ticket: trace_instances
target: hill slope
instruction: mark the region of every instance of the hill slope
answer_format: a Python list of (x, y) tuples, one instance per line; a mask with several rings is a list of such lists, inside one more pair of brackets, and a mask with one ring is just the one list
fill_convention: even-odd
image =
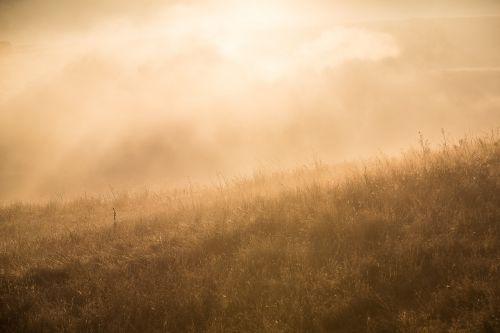
[[(425, 144), (397, 160), (381, 159), (355, 169), (351, 168), (336, 178), (337, 170), (320, 164), (312, 169), (265, 176), (210, 188), (191, 188), (159, 194), (149, 193), (36, 204), (11, 204), (0, 209), (0, 331), (67, 331), (174, 332), (192, 331), (263, 332), (301, 331), (306, 332), (500, 332), (500, 144), (496, 136), (444, 146), (433, 152)], [(112, 207), (118, 211), (118, 222), (113, 226)]]

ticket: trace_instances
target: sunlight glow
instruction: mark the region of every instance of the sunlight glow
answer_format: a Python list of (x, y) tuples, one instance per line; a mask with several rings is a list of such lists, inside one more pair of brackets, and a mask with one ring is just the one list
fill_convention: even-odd
[(398, 52), (395, 42), (385, 35), (354, 29), (337, 27), (330, 21), (327, 30), (319, 30), (309, 12), (303, 12), (297, 7), (274, 4), (274, 5), (258, 3), (228, 7), (226, 6), (210, 10), (187, 6), (178, 6), (166, 13), (156, 31), (162, 31), (173, 47), (178, 47), (187, 40), (201, 43), (209, 47), (213, 47), (222, 58), (227, 66), (234, 66), (249, 77), (267, 80), (274, 80), (295, 74), (298, 70), (313, 69), (318, 71), (335, 66), (351, 58), (364, 58), (375, 60), (390, 56), (397, 56)]

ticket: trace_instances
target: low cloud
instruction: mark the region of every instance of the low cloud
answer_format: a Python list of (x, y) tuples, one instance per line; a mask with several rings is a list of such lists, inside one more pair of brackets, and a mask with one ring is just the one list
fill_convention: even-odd
[[(57, 193), (73, 194), (103, 190), (110, 186), (123, 189), (181, 184), (187, 180), (210, 181), (219, 174), (230, 176), (246, 174), (263, 165), (282, 168), (305, 163), (314, 158), (332, 161), (369, 156), (380, 150), (391, 153), (414, 141), (419, 130), (433, 138), (441, 133), (441, 128), (456, 134), (486, 130), (498, 121), (499, 93), (493, 88), (499, 78), (488, 71), (488, 79), (443, 72), (443, 59), (449, 59), (450, 65), (467, 64), (474, 58), (473, 68), (496, 68), (493, 45), (488, 37), (500, 22), (466, 21), (477, 32), (466, 37), (459, 37), (465, 21), (444, 23), (440, 20), (349, 24), (313, 24), (309, 21), (298, 21), (293, 11), (285, 13), (267, 8), (268, 12), (243, 9), (209, 11), (197, 5), (175, 5), (148, 15), (148, 20), (110, 20), (81, 31), (68, 30), (58, 33), (45, 33), (28, 43), (12, 42), (0, 57), (0, 181), (0, 200), (48, 197)], [(478, 45), (473, 58), (462, 52), (469, 42)], [(260, 17), (238, 23), (240, 12)], [(446, 47), (435, 50), (428, 46), (447, 42)], [(440, 31), (435, 36), (421, 33), (427, 29)], [(472, 83), (481, 88), (474, 92)]]

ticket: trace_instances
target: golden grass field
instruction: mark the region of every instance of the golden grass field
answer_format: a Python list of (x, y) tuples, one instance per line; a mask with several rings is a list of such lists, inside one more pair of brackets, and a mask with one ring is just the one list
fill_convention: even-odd
[[(432, 149), (424, 142), (397, 158), (380, 157), (366, 162), (340, 166), (316, 165), (286, 172), (258, 173), (252, 178), (230, 181), (222, 180), (214, 186), (192, 185), (182, 189), (161, 192), (117, 193), (40, 203), (11, 203), (0, 207), (0, 331), (5, 332), (483, 332), (500, 332), (500, 142), (496, 133), (487, 136), (443, 144)], [(117, 221), (113, 222), (113, 207), (117, 213)]]

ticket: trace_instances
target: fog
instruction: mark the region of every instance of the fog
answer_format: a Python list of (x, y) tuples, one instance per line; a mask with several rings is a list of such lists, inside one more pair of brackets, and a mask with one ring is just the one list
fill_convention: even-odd
[(395, 154), (416, 143), (420, 132), (432, 142), (442, 140), (442, 128), (449, 138), (483, 134), (500, 126), (500, 22), (498, 1), (422, 1), (417, 4), (406, 1), (308, 1), (266, 2), (208, 1), (76, 1), (34, 0), (4, 1), (0, 2), (0, 200), (34, 199), (97, 193), (111, 188), (123, 190), (175, 186), (193, 181), (209, 183), (221, 175), (232, 177), (249, 175), (257, 168), (290, 168), (319, 159), (331, 163), (369, 157), (380, 153)]

